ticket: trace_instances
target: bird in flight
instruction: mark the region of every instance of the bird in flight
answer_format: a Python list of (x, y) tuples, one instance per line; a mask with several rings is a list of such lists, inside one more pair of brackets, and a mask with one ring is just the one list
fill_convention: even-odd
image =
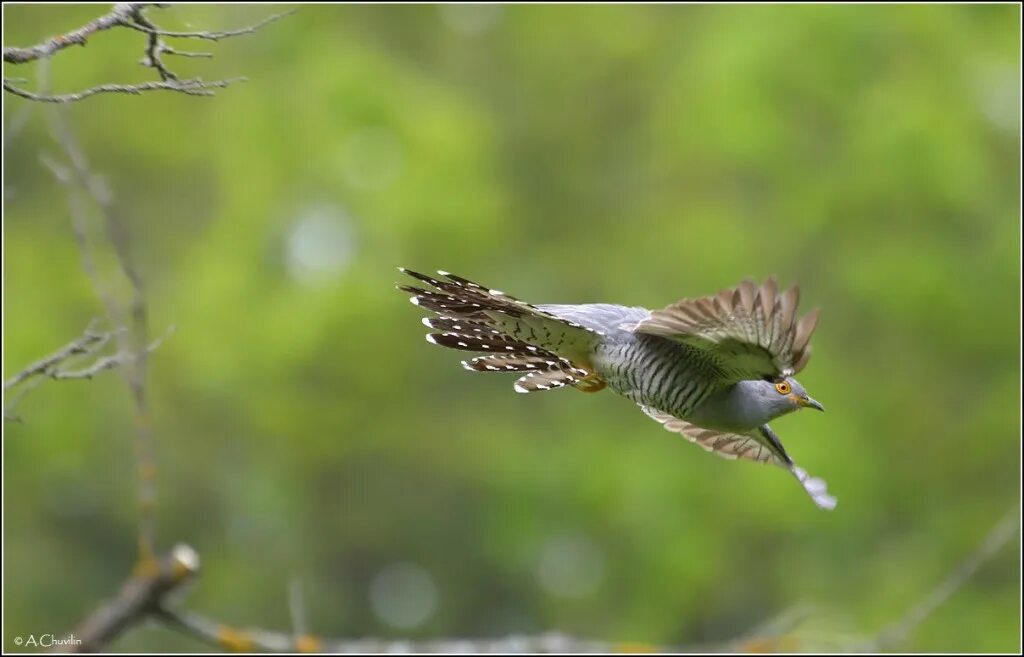
[(669, 430), (722, 457), (774, 464), (790, 471), (819, 508), (834, 509), (836, 502), (821, 479), (812, 477), (794, 463), (768, 422), (802, 408), (825, 410), (792, 376), (804, 368), (811, 354), (810, 339), (818, 320), (818, 310), (797, 319), (799, 291), (796, 285), (781, 293), (773, 278), (761, 285), (748, 280), (712, 296), (682, 300), (658, 310), (607, 304), (528, 304), (502, 292), (440, 270), (436, 277), (398, 268), (422, 284), (397, 286), (412, 296), (410, 302), (435, 314), (421, 321), (433, 331), (425, 337), (432, 344), (482, 354), (461, 362), (465, 369), (481, 372), (514, 372), (520, 375), (514, 385), (515, 392), (526, 393), (570, 386), (585, 392), (597, 392), (607, 387), (638, 404), (643, 412)]

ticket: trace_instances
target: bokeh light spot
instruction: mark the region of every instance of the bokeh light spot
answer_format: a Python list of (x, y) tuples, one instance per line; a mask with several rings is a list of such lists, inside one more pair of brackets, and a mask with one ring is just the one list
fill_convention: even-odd
[(601, 549), (585, 536), (573, 534), (557, 536), (549, 540), (542, 548), (537, 570), (537, 578), (542, 588), (552, 594), (560, 597), (573, 598), (585, 597), (595, 592), (603, 579), (605, 571), (605, 558)]
[(337, 208), (326, 204), (312, 206), (301, 212), (290, 228), (286, 241), (286, 267), (291, 277), (298, 282), (308, 284), (335, 278), (347, 268), (354, 253), (354, 243), (350, 222), (346, 214)]
[(436, 586), (432, 577), (425, 569), (415, 563), (399, 562), (385, 567), (375, 576), (370, 585), (369, 593), (371, 605), (378, 618), (386, 624), (399, 629), (409, 629), (419, 626), (431, 616), (437, 607), (438, 598)]

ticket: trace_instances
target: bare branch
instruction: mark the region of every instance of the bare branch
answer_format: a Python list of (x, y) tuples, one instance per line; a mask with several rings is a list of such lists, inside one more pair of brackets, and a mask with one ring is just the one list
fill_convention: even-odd
[(289, 632), (252, 628), (240, 628), (224, 624), (201, 614), (164, 605), (155, 614), (170, 627), (223, 651), (240, 652), (309, 652), (366, 654), (379, 653), (515, 654), (520, 653), (664, 653), (758, 652), (760, 648), (774, 646), (809, 615), (809, 607), (794, 608), (738, 639), (700, 645), (666, 646), (632, 642), (615, 642), (580, 638), (557, 632), (534, 635), (516, 635), (494, 638), (450, 638), (417, 640), (361, 638), (330, 638), (310, 634), (301, 620), (302, 611), (295, 609), (298, 596), (297, 586), (294, 579), (290, 588), (290, 603), (293, 619), (293, 631)]
[(106, 645), (127, 629), (145, 619), (163, 604), (167, 595), (178, 589), (198, 573), (200, 565), (199, 557), (195, 550), (184, 544), (177, 544), (168, 554), (153, 562), (153, 568), (139, 568), (122, 586), (116, 597), (95, 611), (73, 631), (72, 636), (79, 641), (59, 644), (70, 652), (90, 652), (103, 650)]
[(37, 102), (64, 104), (80, 101), (99, 94), (110, 93), (140, 95), (145, 92), (158, 90), (173, 91), (195, 96), (214, 96), (212, 89), (222, 89), (236, 83), (247, 81), (245, 76), (207, 82), (199, 78), (183, 80), (172, 80), (134, 84), (106, 84), (93, 87), (75, 93), (56, 95), (44, 95), (36, 94), (10, 84), (8, 79), (3, 80), (3, 89), (13, 94)]
[(117, 27), (125, 27), (156, 36), (179, 38), (188, 38), (214, 41), (255, 32), (265, 26), (295, 12), (294, 9), (272, 15), (251, 26), (225, 31), (178, 32), (161, 30), (144, 18), (139, 22), (144, 10), (150, 6), (165, 8), (169, 5), (156, 3), (119, 3), (113, 6), (112, 11), (94, 20), (82, 27), (62, 35), (55, 36), (37, 45), (23, 48), (4, 46), (3, 51), (3, 62), (11, 64), (22, 64), (49, 57), (59, 51), (74, 45), (85, 45), (88, 38), (97, 32)]
[(11, 47), (3, 47), (3, 62), (13, 64), (21, 64), (49, 57), (57, 52), (73, 45), (85, 45), (88, 38), (97, 32), (110, 29), (124, 24), (132, 13), (139, 11), (145, 7), (146, 3), (119, 3), (114, 6), (111, 12), (96, 19), (82, 27), (62, 35), (55, 36), (48, 40), (34, 46), (25, 48)]
[(142, 64), (157, 71), (160, 81), (131, 84), (107, 83), (73, 93), (52, 95), (45, 93), (36, 93), (18, 86), (15, 78), (4, 78), (3, 89), (9, 93), (34, 102), (64, 104), (80, 101), (99, 94), (112, 93), (139, 95), (144, 92), (158, 90), (172, 91), (197, 96), (212, 96), (215, 91), (246, 79), (239, 77), (206, 82), (199, 78), (182, 80), (163, 62), (162, 55), (171, 54), (186, 57), (211, 58), (212, 54), (176, 50), (165, 43), (162, 37), (215, 41), (252, 33), (296, 10), (274, 14), (253, 25), (225, 31), (178, 32), (162, 30), (144, 14), (149, 7), (166, 8), (165, 4), (143, 3), (119, 3), (107, 14), (76, 30), (28, 48), (4, 48), (4, 61), (13, 64), (22, 64), (38, 60), (47, 61), (51, 55), (72, 45), (84, 45), (89, 37), (97, 32), (117, 27), (128, 28), (147, 35)]
[[(55, 108), (52, 121), (54, 136), (63, 148), (70, 164), (69, 170), (51, 166), (58, 178), (68, 189), (71, 196), (76, 239), (83, 251), (83, 264), (100, 298), (105, 302), (111, 325), (129, 327), (119, 340), (119, 352), (127, 354), (121, 361), (121, 370), (132, 395), (134, 409), (135, 443), (137, 474), (137, 497), (140, 511), (138, 540), (140, 564), (152, 563), (155, 557), (156, 464), (146, 396), (146, 380), (148, 345), (148, 328), (145, 290), (142, 277), (132, 258), (126, 224), (113, 202), (112, 195), (102, 179), (92, 173), (87, 159), (68, 125), (60, 108)], [(85, 215), (80, 206), (80, 192), (90, 196), (102, 214), (107, 238), (122, 274), (131, 286), (130, 300), (125, 311), (95, 272), (90, 244), (86, 238)]]
[(973, 577), (978, 570), (1001, 550), (1013, 538), (1019, 535), (1020, 527), (1020, 508), (1015, 506), (1008, 511), (992, 528), (976, 549), (954, 568), (941, 583), (905, 614), (900, 621), (883, 631), (868, 649), (872, 651), (890, 650), (904, 643), (918, 626), (947, 601), (965, 584)]
[[(271, 652), (377, 653), (444, 653), (453, 654), (476, 653), (604, 653), (620, 651), (627, 647), (637, 649), (641, 647), (575, 638), (559, 633), (552, 633), (535, 636), (513, 636), (491, 639), (443, 639), (416, 641), (404, 640), (356, 639), (335, 639), (306, 635), (296, 636), (288, 632), (271, 631), (257, 628), (237, 628), (225, 625), (199, 614), (182, 610), (174, 610), (164, 607), (157, 614), (167, 625), (221, 650), (240, 652), (260, 651)], [(651, 651), (661, 650), (655, 646), (642, 646)]]

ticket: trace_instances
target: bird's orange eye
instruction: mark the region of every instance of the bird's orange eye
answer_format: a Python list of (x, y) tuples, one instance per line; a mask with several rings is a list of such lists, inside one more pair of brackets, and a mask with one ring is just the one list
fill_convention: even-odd
[(775, 387), (778, 392), (783, 395), (789, 394), (791, 391), (791, 387), (789, 383), (785, 381), (780, 381), (775, 384)]

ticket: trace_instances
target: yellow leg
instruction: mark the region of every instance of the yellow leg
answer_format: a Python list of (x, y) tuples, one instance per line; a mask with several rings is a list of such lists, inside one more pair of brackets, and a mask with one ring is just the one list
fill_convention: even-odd
[(598, 392), (604, 389), (607, 384), (605, 380), (595, 373), (592, 373), (587, 376), (576, 383), (575, 386), (579, 391), (590, 393)]

